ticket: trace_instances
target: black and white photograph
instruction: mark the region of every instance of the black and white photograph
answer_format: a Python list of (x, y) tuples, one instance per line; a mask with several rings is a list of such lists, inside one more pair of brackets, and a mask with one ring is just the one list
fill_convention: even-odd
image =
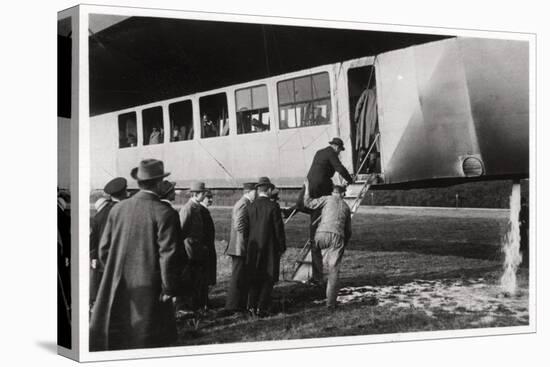
[(534, 123), (534, 36), (524, 33), (412, 27), (285, 17), (269, 17), (170, 10), (83, 5), (58, 13), (58, 345), (74, 352), (84, 361), (256, 351), (460, 337), (534, 333), (537, 319), (534, 274), (537, 262), (534, 240), (536, 204), (533, 139)]
[(529, 326), (529, 44), (527, 40), (356, 30), (257, 23), (99, 14), (89, 13), (90, 186), (90, 351), (100, 351), (430, 331)]

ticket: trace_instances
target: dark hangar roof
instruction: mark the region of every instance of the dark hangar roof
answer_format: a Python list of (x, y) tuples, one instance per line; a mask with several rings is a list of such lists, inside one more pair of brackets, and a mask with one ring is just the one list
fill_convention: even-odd
[[(90, 112), (92, 116), (134, 106), (284, 73), (359, 57), (378, 54), (386, 51), (445, 38), (441, 36), (401, 33), (258, 24), (236, 23), (213, 21), (139, 17), (130, 17), (96, 33), (90, 30)], [(90, 15), (97, 18), (102, 15)]]

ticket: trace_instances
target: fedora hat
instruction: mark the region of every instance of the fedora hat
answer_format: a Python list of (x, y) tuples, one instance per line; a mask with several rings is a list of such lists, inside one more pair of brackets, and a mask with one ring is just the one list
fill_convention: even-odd
[(257, 184), (255, 186), (256, 188), (262, 186), (268, 186), (272, 188), (276, 187), (273, 185), (268, 177), (260, 177)]
[(343, 141), (339, 138), (338, 137), (334, 137), (329, 143), (329, 145), (333, 145), (333, 144), (338, 146), (343, 150), (345, 150)]
[(205, 183), (203, 182), (193, 182), (190, 187), (189, 191), (192, 192), (205, 192), (209, 190), (205, 187)]
[(164, 165), (162, 161), (155, 159), (146, 159), (141, 161), (139, 166), (132, 169), (131, 174), (132, 178), (138, 181), (146, 181), (163, 178), (169, 175), (169, 172), (164, 172)]

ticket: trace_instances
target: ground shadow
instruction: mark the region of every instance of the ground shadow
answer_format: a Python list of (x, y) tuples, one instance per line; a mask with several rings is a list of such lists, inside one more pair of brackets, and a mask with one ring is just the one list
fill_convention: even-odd
[(37, 340), (36, 345), (50, 353), (57, 354), (58, 348), (57, 344), (53, 341), (38, 341)]

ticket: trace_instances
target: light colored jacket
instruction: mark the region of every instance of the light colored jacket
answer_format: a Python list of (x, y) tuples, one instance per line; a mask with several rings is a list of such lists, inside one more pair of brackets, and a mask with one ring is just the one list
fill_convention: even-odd
[(252, 203), (247, 197), (243, 195), (234, 206), (232, 210), (232, 214), (230, 238), (229, 242), (225, 251), (226, 254), (232, 256), (246, 256), (246, 248), (248, 239), (246, 235), (247, 219), (248, 221), (247, 211), (247, 207)]
[(351, 236), (351, 211), (347, 203), (341, 197), (333, 195), (323, 196), (316, 199), (310, 199), (307, 190), (304, 199), (304, 206), (313, 210), (322, 208), (322, 214), (317, 228), (316, 233), (323, 232), (328, 232), (337, 234), (341, 236), (347, 244)]

